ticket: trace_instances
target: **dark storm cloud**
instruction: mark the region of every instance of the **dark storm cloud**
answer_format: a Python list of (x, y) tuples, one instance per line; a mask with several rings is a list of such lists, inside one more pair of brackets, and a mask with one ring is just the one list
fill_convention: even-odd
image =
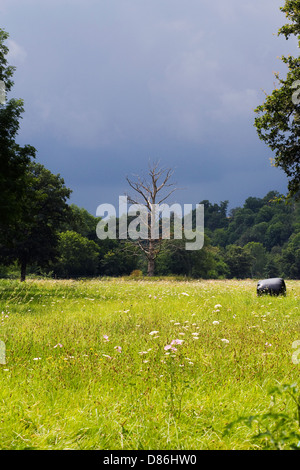
[(264, 100), (262, 89), (273, 90), (274, 70), (285, 71), (277, 57), (284, 53), (296, 53), (295, 43), (278, 38), (274, 34), (286, 19), (279, 9), (282, 1), (198, 0), (102, 0), (43, 0), (10, 0), (0, 2), (1, 26), (10, 33), (10, 61), (17, 66), (14, 94), (25, 99), (25, 112), (20, 139), (35, 146), (38, 151), (38, 159), (53, 171), (61, 173), (73, 191), (73, 201), (94, 213), (99, 203), (113, 201), (126, 190), (125, 176), (146, 168), (149, 158), (160, 160), (164, 166), (174, 166), (177, 184), (187, 188), (179, 197), (193, 204), (205, 198), (217, 201), (228, 199), (236, 205), (249, 195), (264, 195), (269, 188), (285, 191), (286, 179), (269, 165), (270, 152), (259, 142), (253, 126), (254, 116), (253, 109)]

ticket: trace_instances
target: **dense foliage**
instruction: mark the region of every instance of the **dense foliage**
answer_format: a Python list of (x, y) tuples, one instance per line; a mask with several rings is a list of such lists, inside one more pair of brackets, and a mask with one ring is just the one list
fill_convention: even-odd
[[(275, 154), (274, 165), (282, 169), (288, 177), (288, 197), (297, 195), (299, 199), (300, 185), (300, 161), (299, 157), (300, 115), (300, 58), (289, 55), (288, 57), (281, 57), (282, 61), (287, 65), (288, 71), (286, 77), (282, 78), (276, 73), (278, 85), (271, 94), (267, 96), (263, 104), (257, 107), (256, 112), (255, 125), (259, 138), (267, 144)], [(300, 0), (286, 0), (285, 5), (279, 9), (284, 13), (289, 22), (279, 29), (278, 36), (284, 36), (288, 40), (289, 38), (296, 39), (299, 48), (300, 44)]]
[[(296, 202), (285, 203), (278, 192), (272, 191), (262, 198), (252, 197), (247, 198), (242, 207), (237, 207), (228, 211), (228, 201), (213, 204), (206, 200), (201, 202), (205, 208), (205, 244), (200, 251), (186, 251), (184, 240), (163, 240), (163, 248), (157, 259), (155, 275), (173, 275), (204, 279), (282, 277), (300, 280), (300, 203)], [(127, 240), (111, 239), (99, 240), (96, 235), (96, 226), (99, 220), (84, 209), (73, 204), (69, 206), (70, 214), (57, 234), (58, 244), (56, 251), (57, 256), (42, 272), (39, 262), (31, 263), (31, 273), (47, 273), (51, 276), (69, 278), (96, 276), (121, 276), (126, 275), (139, 276), (147, 274), (147, 260), (137, 248)]]
[(8, 65), (7, 59), (8, 49), (5, 43), (9, 36), (4, 30), (0, 29), (0, 78), (1, 84), (4, 88), (2, 91), (4, 95), (0, 101), (0, 183), (1, 193), (0, 216), (0, 224), (8, 223), (17, 215), (19, 215), (21, 209), (20, 200), (24, 193), (26, 173), (27, 167), (31, 159), (35, 157), (35, 148), (27, 144), (23, 147), (16, 143), (16, 139), (19, 129), (19, 123), (24, 111), (23, 100), (12, 98), (7, 101), (7, 95), (11, 90), (14, 84), (12, 79), (15, 67)]
[[(300, 279), (300, 236), (299, 232), (300, 224), (300, 205), (296, 202), (288, 204), (279, 199), (280, 193), (272, 191), (262, 198), (250, 197), (246, 200), (243, 206), (227, 211), (228, 202), (213, 204), (208, 201), (201, 201), (205, 208), (205, 243), (203, 249), (198, 251), (186, 251), (183, 240), (164, 241), (166, 247), (161, 252), (157, 260), (156, 275), (184, 275), (197, 278), (225, 278), (268, 277), (279, 276)], [(140, 269), (146, 274), (146, 263), (142, 256), (130, 256), (126, 258), (122, 242), (117, 240), (105, 241), (106, 249), (103, 241), (95, 240), (99, 247), (99, 265), (98, 274), (113, 275), (129, 274), (132, 269)]]
[(69, 207), (66, 201), (70, 194), (70, 190), (65, 187), (64, 180), (58, 175), (54, 175), (42, 165), (31, 161), (28, 165), (25, 175), (25, 183), (23, 193), (19, 200), (20, 208), (19, 212), (14, 214), (14, 218), (10, 221), (0, 225), (0, 262), (8, 264), (15, 260), (20, 267), (21, 273), (21, 280), (25, 281), (27, 267), (34, 263), (41, 267), (47, 267), (51, 261), (55, 259), (57, 255), (58, 235), (58, 230), (62, 222), (65, 221), (69, 213)]

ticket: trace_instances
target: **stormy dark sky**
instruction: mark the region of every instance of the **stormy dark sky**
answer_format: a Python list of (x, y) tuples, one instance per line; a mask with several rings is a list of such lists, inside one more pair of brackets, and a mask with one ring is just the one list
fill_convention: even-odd
[(160, 160), (161, 166), (174, 168), (174, 180), (182, 190), (175, 193), (169, 203), (194, 204), (206, 198), (214, 202), (229, 200), (230, 208), (242, 205), (248, 196), (262, 197), (272, 188), (285, 193), (287, 182), (283, 173), (270, 165), (271, 151), (259, 140), (254, 127), (254, 110), (264, 99), (264, 91), (270, 93), (276, 85), (274, 70), (285, 76), (287, 70), (278, 57), (298, 53), (295, 41), (277, 37), (277, 30), (287, 21), (279, 8), (285, 2), (276, 0), (0, 0), (0, 26), (9, 33), (9, 62), (17, 67), (14, 78), (15, 85), (9, 97), (24, 98), (25, 108), (18, 142), (32, 144), (37, 150), (37, 159), (53, 172), (61, 174), (73, 192), (71, 201), (95, 215), (97, 206), (103, 203), (117, 204), (119, 196), (128, 191), (125, 176), (147, 171), (148, 161)]

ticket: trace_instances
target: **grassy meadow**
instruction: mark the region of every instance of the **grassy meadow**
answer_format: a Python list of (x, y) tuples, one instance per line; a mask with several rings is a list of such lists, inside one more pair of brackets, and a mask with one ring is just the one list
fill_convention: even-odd
[(299, 305), (300, 281), (287, 281), (287, 297), (256, 297), (256, 281), (185, 281), (161, 279), (148, 280), (124, 278), (69, 281), (31, 280), (23, 282), (0, 279), (0, 339), (6, 347), (5, 364), (0, 365), (0, 449), (48, 449), (159, 450), (168, 449), (211, 450), (291, 448), (299, 443), (299, 400), (296, 387), (299, 381), (300, 364), (292, 360), (294, 342), (300, 339)]

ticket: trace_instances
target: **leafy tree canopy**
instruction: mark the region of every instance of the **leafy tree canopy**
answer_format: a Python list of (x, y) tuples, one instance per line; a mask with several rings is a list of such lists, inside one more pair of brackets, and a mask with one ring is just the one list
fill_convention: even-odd
[(20, 201), (21, 205), (21, 211), (18, 217), (15, 216), (13, 221), (9, 224), (0, 227), (0, 255), (2, 262), (11, 262), (16, 260), (19, 264), (21, 268), (21, 280), (25, 279), (27, 265), (36, 263), (40, 266), (47, 266), (49, 262), (55, 258), (58, 239), (58, 231), (61, 225), (67, 218), (69, 211), (69, 207), (66, 202), (70, 195), (71, 191), (65, 186), (63, 178), (58, 175), (54, 175), (42, 165), (38, 163), (31, 162), (27, 168), (24, 192)]
[[(35, 157), (35, 148), (29, 145), (21, 146), (16, 143), (16, 140), (19, 129), (19, 122), (24, 111), (23, 102), (21, 99), (1, 100), (0, 107), (0, 184), (1, 192), (0, 215), (0, 223), (3, 224), (13, 219), (21, 210), (20, 201), (24, 190), (26, 169), (31, 159)], [(4, 30), (0, 29), (0, 80), (4, 86), (4, 95), (8, 94), (11, 90), (14, 84), (12, 79), (15, 68), (9, 65), (6, 58), (8, 53), (8, 49), (5, 43), (9, 36)]]
[[(279, 74), (275, 74), (279, 86), (270, 95), (266, 96), (265, 102), (256, 109), (255, 125), (259, 138), (266, 143), (275, 155), (274, 162), (274, 166), (281, 168), (286, 174), (288, 178), (288, 198), (296, 195), (300, 198), (300, 146), (299, 142), (300, 130), (300, 58), (290, 56), (286, 57), (284, 55), (281, 59), (287, 65), (288, 69), (286, 78), (280, 78)], [(286, 0), (285, 5), (280, 8), (290, 22), (279, 28), (278, 35), (282, 35), (288, 40), (291, 36), (296, 38), (300, 48), (300, 0)]]

